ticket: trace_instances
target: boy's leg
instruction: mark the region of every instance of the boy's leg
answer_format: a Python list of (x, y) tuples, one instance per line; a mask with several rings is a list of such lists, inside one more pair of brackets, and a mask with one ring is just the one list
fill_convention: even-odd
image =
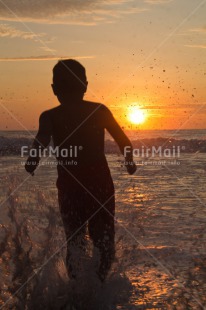
[(114, 237), (115, 239), (114, 218), (114, 213), (115, 201), (113, 195), (108, 202), (102, 208), (88, 223), (89, 232), (90, 236), (93, 241), (94, 246), (98, 248), (100, 253), (100, 262), (99, 267), (97, 272), (99, 277), (101, 281), (104, 281), (110, 269), (115, 256), (115, 242)]
[(68, 275), (73, 278), (76, 278), (79, 268), (78, 264), (79, 262), (79, 255), (83, 254), (85, 250), (85, 242), (86, 222), (86, 218), (84, 210), (84, 193), (79, 192), (72, 195), (71, 192), (63, 191), (58, 190), (58, 195), (60, 211), (63, 223), (66, 236), (67, 244), (66, 267), (67, 267)]

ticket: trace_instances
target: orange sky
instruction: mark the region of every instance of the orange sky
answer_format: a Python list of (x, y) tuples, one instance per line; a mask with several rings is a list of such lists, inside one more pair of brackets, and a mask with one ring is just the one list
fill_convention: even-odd
[(0, 130), (13, 130), (36, 129), (38, 125), (38, 119), (41, 112), (58, 104), (51, 90), (52, 68), (60, 57), (76, 58), (86, 67), (89, 84), (86, 99), (104, 103), (110, 108), (117, 119), (125, 128), (131, 128), (127, 116), (128, 107), (136, 105), (142, 108), (147, 116), (145, 122), (139, 127), (144, 129), (205, 128), (206, 104), (206, 66), (205, 62), (206, 48), (206, 26), (205, 21), (206, 5), (204, 1), (178, 0), (108, 0), (102, 4), (97, 1), (85, 0), (84, 5), (78, 1), (53, 1), (51, 6), (46, 5), (47, 0), (41, 3), (33, 1), (33, 7), (28, 0), (14, 4), (14, 0), (8, 0), (0, 4), (0, 66), (1, 70), (0, 83), (1, 90), (0, 101), (1, 117)]

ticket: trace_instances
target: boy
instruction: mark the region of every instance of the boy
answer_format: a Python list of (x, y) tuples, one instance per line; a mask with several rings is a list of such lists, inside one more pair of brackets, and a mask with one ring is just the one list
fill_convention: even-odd
[[(33, 144), (33, 148), (43, 150), (49, 143), (52, 136), (54, 147), (58, 147), (57, 161), (58, 178), (57, 182), (59, 205), (65, 231), (67, 242), (67, 251), (66, 264), (68, 273), (70, 277), (75, 278), (78, 274), (73, 250), (80, 248), (84, 250), (84, 242), (86, 223), (88, 223), (88, 227), (89, 235), (93, 242), (94, 246), (99, 249), (100, 256), (100, 260), (97, 273), (101, 281), (104, 281), (111, 266), (115, 253), (114, 237), (115, 233), (114, 228), (115, 201), (114, 196), (114, 188), (113, 183), (104, 152), (104, 129), (107, 129), (118, 145), (123, 155), (125, 146), (131, 147), (125, 159), (125, 164), (129, 173), (132, 174), (136, 171), (136, 167), (132, 157), (132, 146), (129, 140), (113, 117), (110, 111), (104, 105), (83, 100), (83, 96), (87, 89), (87, 82), (85, 69), (79, 62), (70, 59), (60, 61), (53, 67), (53, 81), (52, 88), (60, 103), (60, 105), (41, 114), (39, 122), (39, 129)], [(32, 174), (38, 165), (40, 157), (29, 157), (24, 168)]]

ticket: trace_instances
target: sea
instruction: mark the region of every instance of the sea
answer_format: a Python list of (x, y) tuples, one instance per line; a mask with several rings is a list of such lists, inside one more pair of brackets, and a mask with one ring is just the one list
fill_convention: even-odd
[(81, 271), (79, 278), (74, 281), (68, 278), (65, 265), (66, 243), (58, 205), (56, 184), (57, 172), (54, 158), (49, 162), (43, 158), (34, 176), (28, 175), (24, 168), (26, 157), (21, 155), (22, 146), (30, 146), (36, 131), (0, 131), (0, 138), (0, 287), (0, 309), (43, 309), (104, 310), (167, 309), (171, 310), (206, 309), (206, 169), (206, 130), (134, 130), (126, 132), (135, 148), (134, 157), (138, 168), (134, 175), (129, 175), (124, 167), (123, 158), (115, 143), (109, 135), (105, 134), (105, 152), (114, 182), (116, 203), (115, 226), (116, 257), (106, 281), (102, 285), (93, 270), (99, 255), (94, 250), (91, 241), (87, 237), (87, 254), (77, 253), (77, 260), (80, 261)]

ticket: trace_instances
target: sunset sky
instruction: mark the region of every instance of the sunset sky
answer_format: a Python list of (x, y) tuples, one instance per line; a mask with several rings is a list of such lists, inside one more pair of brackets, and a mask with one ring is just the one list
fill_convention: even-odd
[(130, 128), (130, 122), (128, 118), (128, 107), (137, 106), (143, 109), (146, 116), (145, 121), (139, 126), (143, 129), (205, 128), (206, 108), (206, 0), (64, 0), (27, 0), (23, 1), (9, 0), (0, 1), (0, 107), (1, 115), (0, 130), (32, 130), (37, 129), (39, 116), (41, 112), (57, 105), (57, 100), (53, 95), (50, 85), (52, 81), (52, 69), (59, 58), (74, 58), (80, 61), (87, 69), (88, 89), (85, 99), (103, 103), (109, 107), (120, 124), (126, 128)]

